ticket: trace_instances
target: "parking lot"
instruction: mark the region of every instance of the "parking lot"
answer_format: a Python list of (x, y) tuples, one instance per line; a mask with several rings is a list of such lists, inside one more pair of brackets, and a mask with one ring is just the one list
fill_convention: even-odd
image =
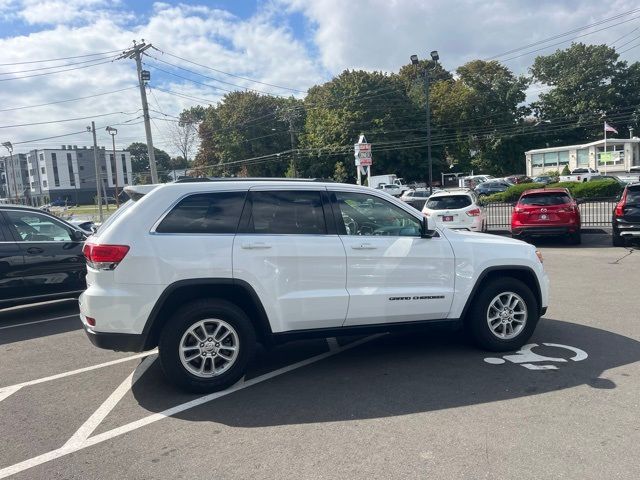
[(94, 348), (84, 336), (74, 301), (6, 311), (0, 314), (0, 478), (32, 479), (145, 478), (292, 478), (412, 478), (627, 479), (640, 478), (640, 374), (640, 315), (638, 308), (640, 249), (612, 247), (608, 234), (588, 234), (579, 248), (560, 241), (539, 242), (552, 283), (550, 308), (530, 341), (534, 346), (517, 354), (497, 355), (473, 349), (455, 332), (433, 328), (418, 335), (390, 335), (297, 342), (260, 352), (245, 380), (228, 390), (205, 396), (181, 394), (165, 382), (155, 354), (115, 353)]

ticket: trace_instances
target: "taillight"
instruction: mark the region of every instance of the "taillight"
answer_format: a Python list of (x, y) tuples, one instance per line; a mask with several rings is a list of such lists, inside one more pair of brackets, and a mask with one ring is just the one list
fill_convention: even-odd
[(627, 189), (625, 189), (621, 198), (621, 199), (616, 206), (614, 214), (616, 217), (620, 217), (624, 216), (624, 209), (626, 205), (627, 193)]
[(114, 270), (124, 258), (131, 247), (124, 245), (104, 245), (89, 243), (85, 243), (83, 249), (83, 253), (87, 261), (88, 266), (100, 270)]
[(481, 210), (479, 208), (475, 208), (466, 212), (467, 215), (473, 217), (478, 216), (481, 214)]

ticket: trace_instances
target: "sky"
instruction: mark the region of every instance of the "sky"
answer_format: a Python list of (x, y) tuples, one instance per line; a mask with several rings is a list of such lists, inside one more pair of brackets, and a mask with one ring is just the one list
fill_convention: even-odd
[[(631, 0), (590, 1), (562, 0), (348, 0), (187, 0), (180, 2), (160, 2), (121, 0), (0, 0), (0, 142), (11, 141), (17, 152), (68, 145), (91, 145), (92, 140), (85, 127), (95, 120), (100, 145), (112, 144), (104, 128), (109, 125), (117, 127), (117, 148), (144, 139), (134, 60), (114, 58), (135, 40), (153, 43), (144, 67), (151, 72), (149, 96), (154, 144), (174, 155), (178, 154), (170, 139), (175, 118), (182, 109), (198, 104), (216, 104), (228, 90), (249, 89), (285, 96), (303, 97), (308, 87), (327, 81), (347, 68), (392, 72), (398, 70), (414, 53), (425, 59), (431, 50), (438, 50), (442, 64), (451, 71), (472, 59), (496, 58), (518, 74), (526, 74), (535, 56), (567, 47), (572, 40), (615, 46), (623, 59), (632, 62), (640, 60), (640, 8)], [(597, 22), (601, 23), (552, 40), (548, 39)], [(533, 85), (527, 98), (533, 98), (545, 87)], [(68, 133), (72, 135), (57, 139), (39, 139)], [(548, 41), (512, 52), (508, 51), (543, 41)], [(67, 58), (44, 63), (40, 60)]]

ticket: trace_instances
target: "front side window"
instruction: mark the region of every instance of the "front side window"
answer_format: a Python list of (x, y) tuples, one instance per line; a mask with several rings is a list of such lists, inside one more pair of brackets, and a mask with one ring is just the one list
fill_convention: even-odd
[(251, 193), (251, 212), (248, 227), (248, 233), (263, 234), (305, 234), (326, 235), (327, 231), (322, 202), (321, 193), (317, 191), (257, 191)]
[(52, 241), (68, 242), (73, 241), (70, 231), (65, 226), (46, 216), (28, 211), (12, 211), (10, 210), (5, 212), (8, 217), (10, 225), (14, 227), (18, 235), (18, 240), (25, 241)]
[(341, 234), (352, 235), (381, 236), (421, 236), (421, 224), (419, 220), (407, 212), (387, 201), (372, 195), (347, 192), (335, 192), (339, 212), (338, 229)]
[(156, 228), (157, 233), (211, 234), (235, 234), (243, 208), (246, 192), (218, 192), (192, 195), (182, 200), (170, 211)]

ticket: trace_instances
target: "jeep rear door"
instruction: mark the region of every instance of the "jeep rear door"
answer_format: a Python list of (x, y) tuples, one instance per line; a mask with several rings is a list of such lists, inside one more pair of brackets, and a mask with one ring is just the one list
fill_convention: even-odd
[(421, 220), (388, 200), (375, 195), (352, 191), (334, 191), (330, 193), (339, 235), (344, 244), (347, 257), (347, 290), (350, 296), (349, 307), (345, 326), (441, 319), (448, 316), (453, 297), (454, 283), (454, 258), (451, 244), (443, 237), (421, 238)]
[(328, 196), (325, 189), (297, 187), (293, 189), (259, 186), (250, 190), (233, 247), (233, 271), (234, 279), (246, 282), (255, 290), (269, 318), (273, 332), (341, 326), (345, 320), (348, 304), (348, 295), (346, 289), (346, 257), (343, 245), (336, 233), (336, 229), (328, 202)]

